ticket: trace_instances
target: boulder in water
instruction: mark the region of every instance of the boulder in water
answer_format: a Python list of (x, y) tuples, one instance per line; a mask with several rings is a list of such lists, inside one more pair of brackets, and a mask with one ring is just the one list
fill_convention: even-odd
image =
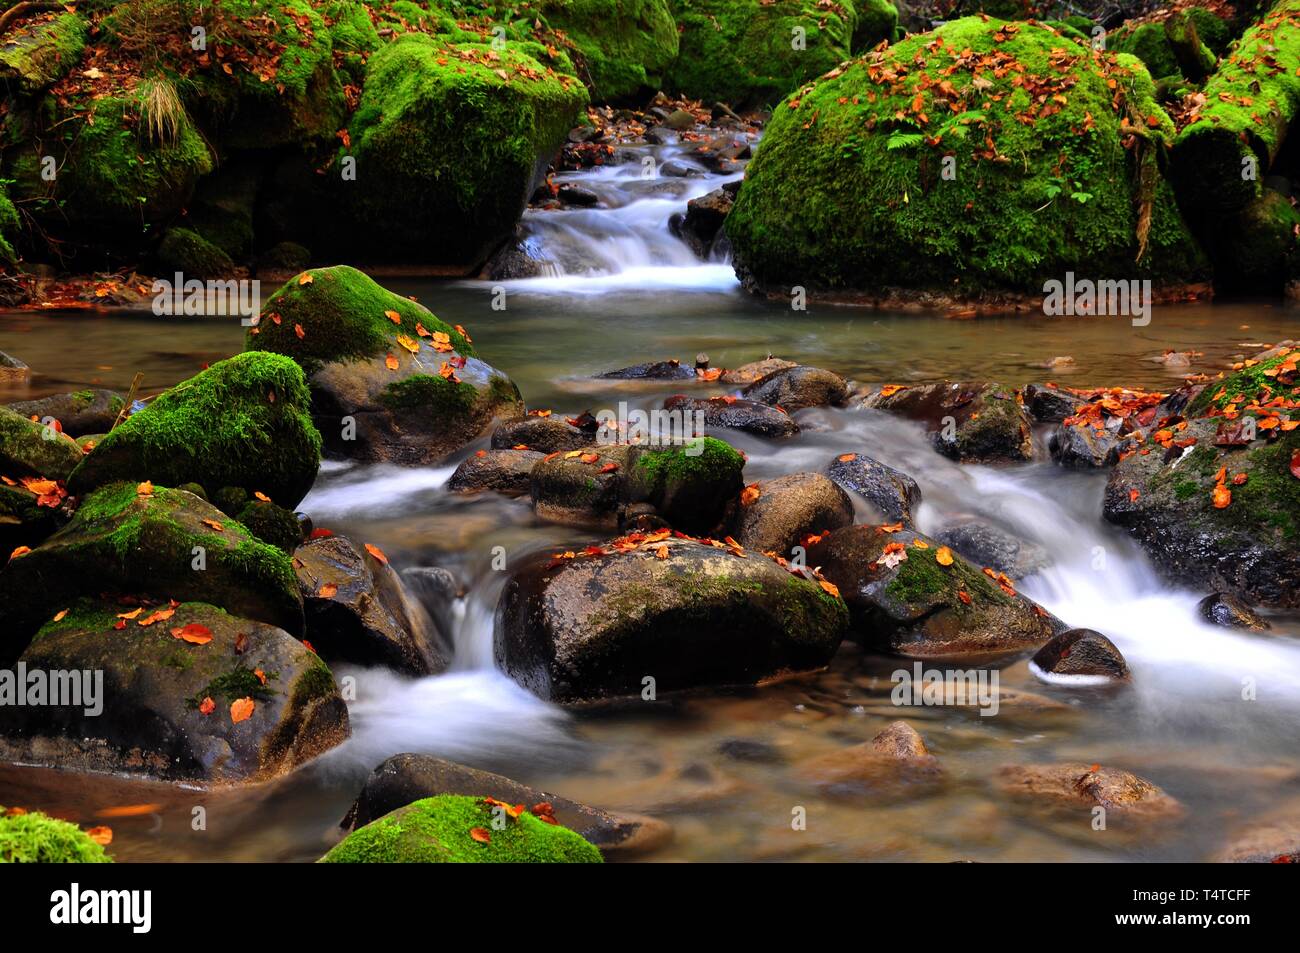
[(587, 448), (591, 445), (598, 429), (596, 419), (587, 414), (585, 418), (566, 418), (559, 415), (551, 414), (546, 416), (530, 416), (509, 418), (500, 422), (491, 436), (491, 448), (502, 450), (524, 448), (544, 454)]
[(1025, 541), (988, 523), (969, 522), (939, 532), (937, 538), (977, 565), (987, 566), (1017, 581), (1050, 565), (1051, 560), (1046, 550), (1040, 545)]
[(664, 401), (664, 410), (683, 412), (688, 415), (702, 414), (702, 422), (708, 427), (740, 430), (760, 437), (775, 438), (786, 437), (798, 433), (799, 427), (790, 416), (782, 410), (764, 403), (725, 396), (710, 398), (701, 398), (684, 395), (673, 395)]
[(938, 760), (929, 753), (921, 736), (906, 721), (894, 721), (870, 741), (811, 759), (797, 766), (796, 771), (832, 796), (869, 796), (873, 799), (914, 797), (934, 789), (944, 781), (944, 773)]
[(1264, 619), (1245, 601), (1229, 593), (1213, 593), (1203, 598), (1197, 605), (1197, 611), (1205, 619), (1213, 624), (1231, 628), (1241, 628), (1255, 630), (1265, 630), (1271, 628), (1271, 624)]
[(947, 382), (907, 386), (889, 385), (876, 389), (864, 398), (862, 405), (897, 414), (924, 423), (937, 451), (949, 457), (964, 462), (1012, 461), (1029, 460), (1033, 454), (1031, 424), (1016, 392), (997, 383), (981, 382), (956, 383)]
[(492, 491), (511, 496), (527, 495), (530, 491), (532, 469), (545, 457), (544, 453), (523, 449), (494, 449), (477, 451), (461, 462), (448, 480), (447, 489), (454, 492), (472, 493)]
[(1097, 806), (1106, 809), (1108, 821), (1112, 818), (1140, 821), (1173, 821), (1185, 816), (1185, 809), (1177, 800), (1152, 783), (1125, 770), (1080, 763), (1061, 763), (1040, 765), (1010, 765), (1002, 767), (997, 779), (998, 788), (1009, 797), (1050, 813), (1080, 814), (1086, 818)]
[(84, 454), (76, 442), (53, 427), (32, 420), (7, 408), (0, 407), (0, 473), (12, 479), (23, 477), (41, 477), (53, 480), (65, 480), (82, 461)]
[(842, 488), (864, 498), (878, 509), (886, 519), (911, 523), (913, 518), (913, 509), (921, 503), (922, 497), (919, 485), (909, 475), (880, 463), (861, 453), (846, 453), (840, 455), (826, 467), (826, 475)]
[(807, 537), (852, 524), (854, 518), (853, 505), (847, 494), (831, 479), (819, 473), (798, 473), (752, 484), (743, 491), (731, 534), (743, 547), (760, 552), (773, 552), (790, 559), (792, 550)]
[(1090, 629), (1071, 629), (1052, 638), (1030, 661), (1030, 670), (1045, 681), (1062, 683), (1093, 684), (1127, 680), (1129, 676), (1128, 666), (1118, 648), (1102, 634)]
[(43, 398), (7, 404), (8, 409), (43, 424), (56, 419), (63, 433), (75, 438), (93, 434), (105, 434), (112, 428), (125, 405), (123, 398), (114, 392), (99, 388), (92, 388), (72, 393), (58, 394)]
[(847, 382), (837, 374), (823, 369), (802, 365), (777, 369), (744, 388), (741, 395), (746, 399), (770, 405), (789, 413), (811, 407), (842, 405), (847, 400), (849, 392)]

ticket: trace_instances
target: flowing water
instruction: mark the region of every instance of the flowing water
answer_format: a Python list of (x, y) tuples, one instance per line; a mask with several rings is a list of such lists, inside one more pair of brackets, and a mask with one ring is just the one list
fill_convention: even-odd
[[(1244, 634), (1204, 625), (1193, 611), (1200, 592), (1169, 586), (1131, 542), (1100, 519), (1104, 475), (1062, 471), (1047, 459), (1040, 432), (1036, 461), (1014, 466), (959, 466), (934, 453), (918, 426), (870, 410), (818, 409), (800, 413), (801, 435), (779, 443), (725, 433), (749, 458), (746, 481), (821, 467), (841, 452), (862, 452), (913, 475), (925, 494), (918, 525), (927, 533), (975, 517), (1043, 546), (1051, 563), (1019, 587), (1069, 624), (1099, 629), (1114, 640), (1132, 665), (1133, 684), (1116, 690), (1040, 683), (1022, 661), (1000, 670), (1005, 697), (996, 717), (949, 707), (903, 708), (890, 704), (891, 672), (911, 665), (844, 646), (827, 671), (760, 689), (712, 690), (598, 711), (563, 711), (528, 694), (492, 668), (492, 618), (506, 575), (492, 568), (492, 547), (504, 546), (510, 561), (536, 550), (586, 545), (589, 533), (537, 522), (525, 501), (449, 495), (442, 487), (458, 461), (486, 444), (484, 437), (441, 466), (411, 469), (327, 462), (302, 508), (320, 525), (382, 547), (396, 567), (443, 566), (456, 573), (467, 593), (454, 607), (455, 657), (451, 672), (417, 680), (378, 671), (337, 671), (358, 678), (351, 740), (288, 778), (247, 789), (217, 792), (17, 766), (0, 767), (0, 802), (40, 807), (87, 824), (117, 804), (155, 804), (139, 817), (112, 819), (118, 859), (312, 860), (338, 838), (337, 824), (369, 770), (394, 752), (422, 751), (498, 772), (586, 803), (658, 815), (672, 822), (676, 838), (654, 860), (1204, 860), (1240, 826), (1279, 812), (1300, 814), (1300, 618), (1276, 616), (1268, 634)], [(1172, 389), (1186, 372), (1216, 371), (1262, 344), (1299, 335), (1296, 315), (1272, 305), (1189, 305), (1156, 309), (1147, 328), (1121, 320), (1027, 316), (962, 320), (811, 305), (805, 313), (742, 294), (726, 263), (699, 263), (666, 229), (667, 216), (723, 180), (716, 177), (643, 180), (636, 162), (572, 176), (599, 194), (607, 208), (529, 213), (524, 223), (530, 250), (551, 262), (549, 277), (506, 283), (506, 308), (494, 311), (492, 284), (386, 281), (472, 331), (480, 353), (516, 380), (532, 407), (568, 413), (630, 405), (649, 409), (684, 385), (593, 381), (591, 374), (643, 361), (708, 354), (714, 366), (733, 367), (772, 353), (870, 383), (989, 377), (1014, 386), (1048, 378), (1076, 386), (1114, 384)], [(241, 329), (231, 320), (22, 313), (0, 315), (0, 347), (34, 367), (29, 385), (0, 393), (0, 401), (98, 384), (125, 390), (137, 370), (154, 393), (241, 348)], [(1188, 806), (1188, 821), (1159, 832), (1093, 831), (1090, 816), (1055, 818), (1025, 812), (1002, 798), (993, 782), (1000, 764), (1061, 760), (1125, 767), (1162, 786)], [(945, 785), (899, 798), (831, 799), (799, 780), (797, 762), (870, 738), (898, 716), (914, 723), (945, 768)], [(1165, 350), (1194, 351), (1191, 368), (1172, 369), (1158, 359)], [(207, 808), (207, 829), (193, 831), (192, 811)], [(808, 829), (792, 830), (792, 813), (803, 808)], [(699, 394), (725, 389), (688, 383)], [(1044, 368), (1065, 355), (1074, 363)]]

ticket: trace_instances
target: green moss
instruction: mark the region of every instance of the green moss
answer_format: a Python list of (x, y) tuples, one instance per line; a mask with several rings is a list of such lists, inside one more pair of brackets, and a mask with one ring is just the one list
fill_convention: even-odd
[(337, 689), (331, 670), (314, 652), (309, 652), (311, 657), (307, 666), (294, 684), (290, 696), (291, 707), (302, 708), (315, 699), (327, 697), (336, 693)]
[(5, 407), (0, 407), (0, 472), (14, 480), (25, 475), (41, 476), (51, 479), (66, 479), (82, 458), (81, 449), (71, 439)]
[(76, 13), (63, 13), (52, 20), (12, 27), (0, 52), (0, 76), (10, 88), (16, 87), (25, 93), (35, 93), (48, 87), (66, 74), (80, 59), (85, 46), (88, 30), (87, 20)]
[(1174, 488), (1174, 492), (1177, 499), (1182, 500), (1187, 500), (1201, 492), (1199, 484), (1185, 480), (1175, 483)]
[[(575, 862), (598, 863), (602, 860), (599, 850), (568, 828), (543, 822), (527, 811), (515, 819), (506, 818), (504, 829), (494, 829), (494, 812), (488, 805), (473, 797), (443, 795), (414, 802), (356, 830), (321, 859), (327, 863), (539, 863)], [(482, 844), (469, 834), (476, 829), (488, 832), (489, 841)]]
[(187, 278), (209, 279), (232, 275), (235, 267), (230, 257), (220, 248), (208, 241), (192, 230), (184, 228), (170, 228), (164, 235), (156, 254), (159, 263), (168, 273), (180, 272)]
[[(692, 98), (727, 102), (739, 107), (773, 104), (801, 84), (828, 71), (849, 56), (857, 20), (856, 7), (848, 0), (820, 3), (815, 0), (777, 0), (765, 3), (758, 0), (672, 0), (671, 6), (681, 34), (679, 56), (670, 73), (671, 87)], [(795, 48), (796, 30), (802, 30), (804, 49)]]
[(211, 494), (224, 487), (241, 486), (251, 491), (261, 491), (287, 506), (295, 505), (309, 489), (319, 466), (321, 439), (309, 415), (310, 397), (301, 367), (285, 356), (249, 351), (216, 364), (159, 396), (144, 410), (133, 415), (107, 435), (74, 472), (68, 483), (75, 493), (119, 479), (150, 480), (165, 486), (197, 481)]
[(893, 41), (898, 31), (898, 12), (896, 6), (889, 0), (855, 0), (856, 20), (852, 41), (853, 52), (859, 53), (874, 47), (883, 40)]
[(257, 538), (287, 553), (291, 554), (303, 541), (302, 525), (294, 512), (273, 503), (254, 500), (241, 509), (235, 518)]
[(959, 589), (965, 591), (972, 599), (972, 606), (983, 604), (1007, 604), (1012, 600), (982, 572), (959, 558), (947, 567), (941, 566), (935, 558), (936, 548), (922, 549), (908, 545), (907, 558), (898, 565), (895, 574), (886, 587), (887, 594), (907, 605), (923, 605), (941, 597), (955, 612), (964, 612), (966, 608), (956, 595)]
[(409, 249), (411, 255), (448, 264), (477, 264), (507, 235), (522, 212), (540, 166), (559, 147), (588, 98), (580, 82), (538, 62), (521, 44), (507, 42), (500, 50), (483, 43), (452, 43), (421, 34), (407, 34), (384, 46), (368, 60), (363, 96), (350, 124), (351, 151), (360, 174), (340, 191), (353, 243), (368, 253), (372, 244)]
[[(310, 374), (327, 362), (375, 357), (396, 349), (395, 333), (402, 333), (414, 341), (424, 341), (418, 329), (447, 334), (458, 355), (474, 356), (474, 350), (463, 334), (446, 324), (421, 305), (385, 289), (362, 272), (346, 265), (305, 271), (311, 279), (304, 285), (302, 275), (290, 280), (265, 302), (257, 328), (251, 329), (246, 339), (247, 350), (271, 351), (294, 358)], [(401, 325), (394, 324), (387, 312), (398, 314)], [(296, 332), (297, 326), (304, 330), (302, 338)]]
[(261, 677), (241, 663), (236, 663), (232, 668), (215, 677), (197, 693), (186, 701), (186, 707), (197, 710), (205, 698), (211, 698), (215, 701), (221, 699), (231, 702), (244, 698), (265, 701), (274, 697), (276, 692), (265, 683), (279, 679), (279, 672), (263, 672)]
[[(1173, 135), (1173, 123), (1156, 103), (1151, 78), (1135, 59), (1122, 55), (1100, 56), (1042, 26), (969, 17), (899, 42), (800, 89), (774, 112), (727, 224), (741, 274), (764, 289), (796, 285), (825, 289), (937, 288), (949, 293), (974, 293), (995, 287), (1042, 294), (1043, 283), (1087, 262), (1093, 272), (1180, 282), (1205, 274), (1204, 262), (1156, 169), (1158, 153)], [(1138, 207), (1150, 198), (1153, 222), (1139, 263)], [(1137, 129), (1138, 150), (1125, 149), (1122, 121)], [(1140, 167), (1152, 173), (1144, 185)]]
[(1159, 78), (1182, 75), (1177, 60), (1166, 35), (1163, 23), (1150, 22), (1140, 24), (1131, 29), (1123, 28), (1115, 31), (1107, 37), (1107, 48), (1112, 51), (1129, 53), (1139, 58), (1144, 64), (1152, 77)]
[(1210, 381), (1188, 406), (1186, 412), (1189, 417), (1217, 415), (1231, 405), (1235, 405), (1238, 411), (1253, 404), (1266, 402), (1286, 389), (1276, 381), (1276, 369), (1286, 362), (1296, 360), (1296, 351), (1289, 351), (1240, 369), (1219, 382)]
[(17, 253), (14, 246), (18, 234), (19, 220), (17, 210), (8, 196), (7, 188), (4, 182), (0, 180), (0, 265), (13, 265), (17, 260)]
[(666, 0), (547, 0), (541, 12), (550, 26), (561, 31), (573, 46), (579, 77), (583, 79), (595, 101), (607, 102), (658, 90), (666, 70), (678, 56), (678, 32)]
[(74, 824), (48, 816), (38, 811), (10, 814), (0, 807), (0, 863), (110, 863), (111, 859), (100, 846)]
[(822, 590), (819, 585), (790, 576), (782, 582), (774, 594), (786, 635), (794, 642), (805, 642), (817, 644), (823, 641), (827, 632), (841, 631), (848, 627), (849, 619), (848, 609), (843, 600)]
[(478, 396), (476, 388), (467, 382), (454, 383), (435, 374), (418, 374), (397, 381), (389, 385), (379, 397), (380, 403), (391, 409), (427, 409), (437, 416), (459, 416), (467, 414), (472, 410)]
[(661, 490), (669, 486), (695, 482), (728, 481), (734, 476), (738, 477), (744, 466), (744, 459), (739, 452), (723, 441), (710, 437), (700, 438), (699, 452), (692, 452), (696, 449), (694, 443), (659, 448), (645, 448), (637, 457), (636, 468), (650, 486)]

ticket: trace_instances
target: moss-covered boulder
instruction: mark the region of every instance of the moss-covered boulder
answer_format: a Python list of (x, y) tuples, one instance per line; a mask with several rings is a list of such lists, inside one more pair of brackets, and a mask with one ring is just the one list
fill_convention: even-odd
[(512, 806), (494, 804), (481, 797), (444, 795), (423, 799), (396, 810), (352, 832), (321, 859), (322, 863), (601, 863), (601, 852), (577, 833), (559, 825), (549, 813), (534, 814), (542, 805), (535, 805), (512, 818)]
[[(11, 486), (6, 482), (0, 482), (0, 558), (11, 558), (9, 554), (22, 547), (34, 547), (57, 530), (68, 519), (66, 504), (59, 500), (56, 493), (52, 496), (36, 492), (27, 485), (17, 481)], [(31, 484), (38, 490), (45, 489), (39, 481)]]
[(1300, 0), (1284, 0), (1273, 5), (1258, 23), (1248, 29), (1203, 88), (1204, 102), (1196, 105), (1174, 142), (1170, 172), (1182, 207), (1196, 226), (1211, 234), (1223, 217), (1240, 212), (1262, 193), (1262, 181), (1278, 156), (1300, 104)]
[[(11, 266), (16, 263), (18, 255), (14, 244), (18, 239), (20, 221), (17, 210), (9, 197), (7, 188), (4, 183), (0, 183), (0, 266)], [(0, 373), (3, 373), (3, 365), (0, 365)]]
[(191, 229), (175, 227), (165, 231), (155, 256), (158, 264), (166, 274), (181, 273), (186, 279), (195, 278), (203, 280), (221, 278), (231, 275), (235, 269), (235, 264), (226, 252)]
[(477, 358), (466, 330), (445, 324), (423, 306), (384, 289), (360, 271), (345, 265), (308, 271), (286, 283), (265, 303), (257, 325), (249, 330), (246, 347), (254, 351), (272, 351), (292, 357), (309, 372), (314, 418), (329, 451), (351, 458), (407, 464), (434, 462), (463, 447), (499, 418), (515, 416), (523, 410), (518, 390), (508, 377)]
[(542, 9), (545, 20), (553, 28), (560, 31), (573, 46), (575, 65), (594, 102), (612, 102), (657, 92), (667, 71), (678, 55), (678, 32), (667, 0), (547, 0)]
[(51, 395), (46, 397), (11, 403), (6, 406), (14, 412), (44, 424), (51, 420), (57, 420), (63, 433), (75, 438), (93, 434), (103, 434), (110, 430), (125, 406), (125, 402), (119, 394), (102, 388), (89, 388), (75, 392)]
[(21, 414), (5, 407), (0, 407), (0, 474), (15, 480), (25, 476), (35, 476), (64, 481), (82, 461), (84, 455), (77, 443), (52, 425), (30, 419), (30, 415)]
[(259, 352), (246, 352), (216, 364), (167, 391), (104, 437), (69, 478), (69, 491), (78, 495), (116, 480), (152, 481), (165, 486), (197, 482), (211, 495), (223, 487), (238, 486), (264, 495), (282, 506), (294, 507), (309, 491), (319, 467), (321, 440), (309, 417), (310, 396), (301, 367), (284, 356)]
[(559, 522), (613, 528), (624, 524), (632, 513), (645, 511), (647, 507), (684, 533), (705, 534), (715, 532), (726, 522), (741, 489), (744, 457), (729, 445), (710, 436), (680, 444), (657, 447), (596, 444), (580, 450), (554, 453), (533, 466), (531, 494), (538, 515)]
[(74, 824), (39, 812), (0, 807), (0, 863), (112, 863), (101, 845)]
[(1032, 601), (1015, 592), (1011, 580), (989, 568), (977, 567), (933, 540), (909, 529), (857, 525), (831, 532), (807, 548), (807, 563), (818, 567), (841, 593), (852, 615), (852, 637), (878, 650), (916, 658), (992, 658), (1043, 646), (1064, 625)]
[(993, 289), (1040, 294), (1044, 283), (1086, 263), (1096, 274), (1152, 279), (1157, 286), (1201, 278), (1203, 258), (1178, 214), (1172, 191), (1159, 175), (1159, 153), (1173, 137), (1173, 123), (1155, 101), (1152, 80), (1138, 61), (1123, 54), (1101, 54), (1042, 25), (967, 17), (839, 67), (793, 93), (774, 113), (727, 223), (739, 274), (751, 288), (772, 291), (798, 286), (825, 293), (871, 295), (898, 288), (932, 290), (961, 298)]
[(857, 24), (856, 6), (851, 0), (773, 0), (670, 0), (680, 34), (680, 53), (670, 72), (669, 83), (674, 90), (692, 98), (726, 102), (740, 108), (775, 104), (798, 86), (826, 72), (849, 57)]
[(140, 487), (134, 483), (114, 483), (85, 496), (71, 522), (29, 553), (10, 560), (0, 574), (0, 599), (6, 606), (6, 631), (0, 645), (0, 660), (17, 656), (38, 627), (87, 592), (210, 602), (237, 614), (278, 626), (297, 636), (303, 632), (302, 601), (289, 556), (273, 546), (255, 540), (245, 528), (215, 508), (187, 492), (159, 487)]
[(416, 676), (435, 674), (448, 668), (451, 647), (443, 645), (432, 622), (419, 602), (409, 593), (396, 571), (387, 563), (343, 537), (335, 535), (308, 541), (294, 551), (293, 564), (305, 605), (307, 639), (328, 662), (370, 666), (380, 665)]
[(896, 5), (889, 0), (855, 0), (856, 23), (852, 38), (852, 49), (855, 54), (864, 52), (883, 41), (893, 41), (898, 31), (899, 14)]
[(666, 532), (649, 536), (634, 535), (575, 554), (539, 554), (519, 568), (508, 583), (497, 608), (494, 649), (498, 665), (522, 685), (547, 700), (574, 702), (640, 695), (649, 688), (658, 693), (720, 684), (752, 684), (775, 676), (824, 667), (839, 646), (849, 616), (842, 600), (811, 578), (793, 574), (770, 558), (725, 545), (672, 537)]
[[(296, 513), (269, 501), (254, 498), (249, 500), (233, 515), (254, 537), (291, 554), (303, 541), (303, 524)], [(186, 489), (202, 498), (204, 491), (194, 483), (180, 488)]]
[(515, 43), (498, 50), (487, 44), (452, 44), (421, 34), (409, 34), (390, 42), (368, 60), (363, 96), (348, 128), (356, 170), (355, 181), (339, 181), (338, 243), (357, 257), (432, 263), (467, 272), (478, 266), (511, 234), (531, 192), (588, 99), (584, 87), (575, 78), (544, 65)]
[(189, 601), (167, 608), (168, 617), (150, 622), (160, 607), (139, 608), (88, 599), (71, 605), (67, 614), (43, 626), (21, 658), (28, 671), (92, 672), (96, 680), (95, 697), (72, 704), (21, 705), (0, 729), (0, 750), (9, 758), (75, 769), (142, 773), (163, 779), (214, 782), (261, 780), (282, 773), (343, 741), (350, 734), (347, 711), (328, 668), (310, 649), (277, 627), (229, 614), (213, 605)]
[(943, 382), (917, 385), (889, 385), (871, 390), (863, 399), (863, 406), (897, 414), (923, 423), (936, 449), (948, 457), (961, 461), (1030, 460), (1033, 455), (1031, 422), (1018, 392), (995, 382)]
[(8, 90), (30, 95), (42, 91), (64, 76), (80, 59), (87, 39), (88, 25), (85, 19), (76, 13), (63, 12), (49, 17), (36, 17), (6, 31), (6, 36), (0, 47), (0, 79)]
[(1158, 570), (1174, 580), (1228, 592), (1259, 604), (1281, 607), (1300, 607), (1300, 435), (1296, 362), (1300, 353), (1286, 346), (1258, 357), (1224, 380), (1209, 382), (1180, 417), (1160, 417), (1148, 431), (1146, 441), (1133, 449), (1113, 470), (1106, 488), (1104, 511), (1106, 519), (1129, 530), (1150, 554)]

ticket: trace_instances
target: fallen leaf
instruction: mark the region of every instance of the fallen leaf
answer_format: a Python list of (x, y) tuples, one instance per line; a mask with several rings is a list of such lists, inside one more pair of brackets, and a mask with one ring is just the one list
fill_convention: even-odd
[(336, 584), (330, 583), (326, 583), (319, 588), (316, 595), (320, 598), (329, 599), (337, 594), (338, 588)]
[(480, 827), (475, 827), (470, 829), (469, 834), (474, 841), (486, 844), (491, 842), (491, 834), (487, 829)]
[(850, 462), (857, 459), (857, 453), (845, 453), (838, 457), (839, 462)]
[(743, 489), (741, 496), (741, 504), (745, 506), (751, 505), (761, 497), (761, 488), (756, 484), (750, 484)]
[(62, 621), (68, 614), (69, 610), (65, 609), (60, 611), (53, 617), (53, 621), (56, 622)]
[(298, 282), (301, 287), (312, 283), (314, 279), (310, 272), (304, 272), (299, 278)]
[(111, 828), (103, 825), (91, 828), (86, 831), (87, 836), (93, 841), (101, 846), (106, 846), (112, 843), (113, 835)]
[(157, 622), (164, 621), (172, 617), (176, 610), (169, 608), (156, 610), (145, 618), (137, 621), (137, 626), (147, 627)]
[(964, 590), (959, 590), (957, 593), (958, 599), (964, 604), (969, 605), (973, 602), (971, 596)]
[(305, 331), (300, 323), (295, 323), (294, 328), (295, 335), (301, 340), (305, 338)]
[(936, 560), (940, 565), (949, 566), (953, 564), (954, 558), (950, 549), (948, 546), (941, 546), (936, 552), (935, 556)]
[(834, 584), (827, 580), (821, 579), (823, 580), (819, 580), (819, 584), (822, 589), (833, 597), (839, 597), (840, 593), (838, 589)]
[(202, 521), (203, 524), (217, 531), (223, 531), (223, 525), (218, 521), (208, 518), (204, 518)]
[(383, 564), (388, 564), (388, 559), (381, 549), (371, 544), (367, 543), (364, 546), (365, 550), (374, 558)]
[(386, 356), (385, 362), (388, 369), (395, 371), (398, 369), (399, 365), (397, 358), (390, 352)]
[(1296, 478), (1300, 480), (1300, 449), (1293, 451), (1289, 466), (1291, 474)]
[(246, 697), (231, 703), (230, 712), (232, 723), (239, 723), (250, 718), (254, 712), (255, 704), (251, 697)]
[(132, 620), (136, 618), (144, 611), (144, 607), (137, 607), (136, 609), (123, 613), (118, 614), (116, 618), (127, 620)]
[(656, 548), (655, 553), (656, 558), (661, 559), (667, 559), (669, 554), (668, 548), (666, 544), (661, 544)]
[(617, 471), (619, 466), (616, 462), (608, 462), (602, 466), (598, 472), (601, 473), (608, 473)]
[(11, 552), (9, 559), (12, 560), (28, 554), (32, 551), (30, 547), (26, 546), (19, 546)]
[(395, 324), (401, 325), (402, 319), (399, 313), (393, 310), (386, 310), (384, 313), (387, 318)]
[(1214, 508), (1219, 509), (1227, 508), (1231, 504), (1232, 498), (1231, 490), (1225, 484), (1217, 483), (1212, 492), (1212, 500)]
[(260, 491), (255, 491), (253, 495), (259, 501), (268, 503), (272, 502), (270, 497), (266, 495)]
[(215, 709), (215, 701), (210, 697), (205, 697), (202, 701), (199, 707), (200, 713), (206, 716), (212, 713)]
[(1233, 485), (1240, 486), (1245, 484), (1248, 479), (1248, 474), (1243, 472), (1234, 475), (1231, 481)]
[(580, 461), (587, 464), (591, 464), (596, 463), (599, 459), (599, 454), (589, 452), (580, 454)]
[(880, 396), (886, 398), (892, 396), (897, 393), (906, 388), (906, 385), (899, 385), (892, 384), (888, 385), (884, 385), (881, 389)]
[(1129, 499), (1131, 503), (1136, 502), (1140, 495), (1140, 491), (1135, 488), (1129, 490)]
[(145, 481), (138, 484), (137, 489), (137, 494), (140, 496), (151, 496), (154, 488), (151, 481)]
[(184, 626), (172, 629), (171, 633), (173, 637), (192, 644), (201, 645), (207, 644), (212, 641), (213, 635), (210, 629), (200, 623), (190, 623)]

